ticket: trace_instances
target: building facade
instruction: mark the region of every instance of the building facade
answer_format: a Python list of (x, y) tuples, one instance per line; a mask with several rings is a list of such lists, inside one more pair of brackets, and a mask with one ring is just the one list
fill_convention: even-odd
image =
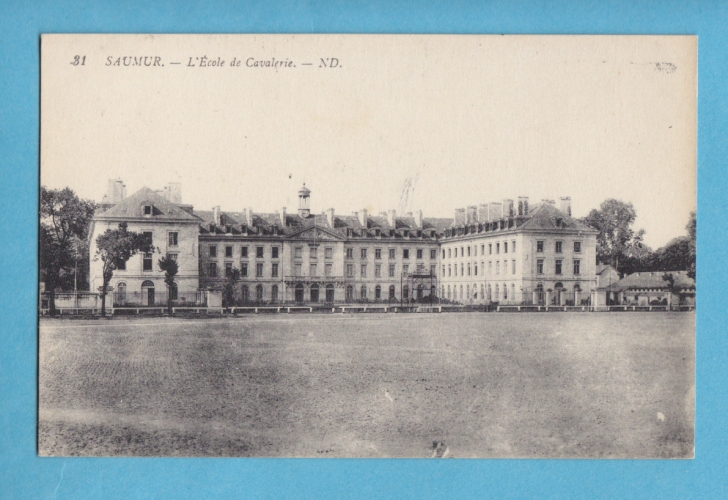
[[(146, 187), (127, 198), (122, 181), (111, 181), (90, 233), (92, 291), (101, 285), (101, 263), (94, 260), (96, 236), (126, 221), (130, 230), (149, 234), (158, 253), (176, 258), (181, 265), (173, 300), (190, 303), (201, 298), (200, 291), (225, 288), (234, 269), (241, 271), (232, 296), (232, 304), (392, 302), (448, 302), (466, 304), (583, 304), (596, 287), (596, 231), (570, 217), (570, 199), (564, 198), (559, 209), (549, 200), (529, 207), (527, 198), (519, 198), (517, 208), (510, 200), (457, 210), (454, 218), (425, 218), (421, 211), (399, 215), (393, 210), (372, 216), (366, 209), (350, 215), (339, 215), (331, 208), (318, 215), (311, 212), (311, 191), (304, 185), (299, 192), (299, 208), (292, 214), (285, 209), (272, 213), (260, 213), (248, 208), (240, 212), (223, 212), (218, 206), (209, 211), (198, 211), (183, 203), (178, 183), (156, 192)], [(151, 305), (164, 297), (163, 275), (156, 263), (158, 256), (134, 255), (125, 269), (115, 272), (112, 282), (115, 304)]]

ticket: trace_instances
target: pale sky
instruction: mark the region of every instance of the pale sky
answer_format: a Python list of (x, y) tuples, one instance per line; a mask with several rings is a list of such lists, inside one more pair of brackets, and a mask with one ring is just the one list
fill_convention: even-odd
[[(674, 237), (684, 235), (689, 213), (696, 205), (697, 38), (688, 37), (446, 36), (338, 36), (244, 35), (187, 36), (61, 35), (42, 38), (41, 183), (49, 187), (70, 187), (82, 197), (101, 200), (109, 178), (123, 178), (129, 195), (145, 186), (160, 190), (168, 181), (181, 182), (183, 201), (206, 211), (219, 204), (223, 210), (296, 211), (298, 189), (304, 180), (312, 191), (311, 206), (316, 213), (333, 206), (340, 215), (366, 208), (372, 213), (401, 208), (402, 188), (408, 180), (415, 180), (407, 210), (423, 209), (425, 216), (452, 217), (455, 208), (524, 195), (535, 201), (571, 196), (574, 216), (582, 216), (610, 197), (634, 203), (638, 216), (635, 227), (647, 229), (645, 241), (655, 249)], [(158, 57), (162, 66), (116, 67), (112, 63), (124, 55)], [(246, 67), (247, 59), (292, 61), (288, 68)], [(201, 68), (194, 57), (225, 60), (224, 66)], [(338, 67), (320, 67), (320, 58), (338, 58)], [(75, 55), (86, 55), (84, 65), (71, 65)], [(229, 67), (234, 57), (243, 64)], [(190, 56), (196, 67), (187, 67)]]

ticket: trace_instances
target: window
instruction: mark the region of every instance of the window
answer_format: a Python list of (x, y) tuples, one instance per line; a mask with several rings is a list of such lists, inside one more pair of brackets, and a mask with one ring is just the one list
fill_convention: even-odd
[(437, 250), (435, 249), (431, 249), (430, 252), (430, 259), (436, 259), (437, 257)]
[(488, 264), (488, 274), (491, 275), (492, 275), (492, 261), (489, 261)]
[(430, 272), (433, 277), (436, 273), (436, 264), (432, 264), (430, 267)]
[(451, 250), (449, 247), (447, 250), (448, 254), (448, 258), (451, 258), (452, 256)]
[(278, 300), (278, 286), (276, 285), (274, 285), (271, 290), (271, 299), (274, 303), (275, 302)]
[(403, 249), (403, 259), (409, 259), (409, 249)]
[(327, 277), (331, 277), (332, 275), (332, 268), (333, 270), (332, 264), (327, 264), (329, 263), (325, 264), (325, 276)]
[(392, 284), (389, 288), (389, 298), (390, 300), (394, 300), (395, 298), (395, 286), (393, 285)]
[(366, 299), (367, 297), (367, 290), (366, 286), (362, 286), (361, 289), (361, 299)]
[(361, 277), (366, 277), (367, 269), (367, 265), (365, 264), (361, 264), (361, 270), (360, 268), (361, 273)]
[(279, 257), (279, 247), (272, 247), (272, 258), (274, 259), (278, 259)]
[(249, 298), (249, 290), (247, 285), (242, 285), (241, 290), (241, 296), (243, 303), (247, 303)]
[(301, 247), (295, 247), (294, 250), (294, 256), (297, 260), (298, 259), (302, 258), (302, 252), (303, 248)]
[(574, 253), (580, 253), (581, 251), (581, 242), (579, 241), (575, 241), (574, 244)]
[(537, 250), (535, 250), (539, 253), (542, 253), (544, 248), (544, 241), (537, 241)]
[(217, 247), (214, 245), (210, 245), (209, 248), (209, 257), (214, 258), (218, 257), (217, 256)]
[(244, 258), (248, 258), (248, 248), (247, 246), (243, 246), (242, 248), (241, 246), (241, 257)]
[(151, 216), (152, 214), (152, 206), (150, 205), (144, 205), (143, 210), (143, 214), (146, 216)]
[(564, 262), (560, 259), (557, 259), (555, 262), (555, 274), (560, 275), (562, 274), (562, 262)]
[(452, 275), (452, 271), (451, 266), (452, 265), (448, 264), (448, 276), (451, 276)]
[(381, 278), (381, 266), (382, 265), (379, 264), (375, 265), (375, 277), (379, 278), (380, 276)]
[(424, 272), (424, 264), (420, 263), (417, 263), (416, 267), (416, 271), (417, 273), (421, 273)]
[(471, 254), (471, 249), (469, 245), (467, 248), (467, 255), (470, 256)]
[(332, 259), (333, 257), (333, 248), (331, 247), (326, 247), (325, 250), (325, 259)]
[(465, 255), (464, 247), (461, 247), (460, 252), (461, 257), (464, 257)]
[(279, 264), (277, 263), (273, 263), (272, 266), (272, 271), (271, 276), (274, 277), (278, 277), (279, 273)]
[(225, 275), (226, 277), (230, 277), (232, 273), (232, 267), (233, 267), (231, 262), (226, 262), (225, 265)]
[(478, 266), (476, 262), (474, 265), (474, 275), (477, 276), (478, 274)]
[(375, 259), (381, 259), (381, 250), (382, 249), (379, 248), (375, 249)]
[(485, 246), (483, 243), (481, 246), (481, 256), (485, 254)]
[(309, 276), (317, 276), (317, 264), (313, 263), (309, 265)]
[(492, 244), (488, 244), (489, 254), (492, 254)]
[(214, 263), (209, 263), (208, 272), (208, 276), (211, 277), (216, 277), (217, 275), (217, 264), (213, 262)]
[(504, 265), (504, 274), (507, 274), (508, 270), (508, 261), (506, 260), (505, 259), (503, 263)]
[(256, 263), (256, 276), (258, 277), (262, 277), (263, 275), (263, 263)]
[(542, 259), (538, 259), (537, 262), (537, 274), (543, 274), (544, 272), (544, 260)]
[(445, 259), (445, 249), (442, 249), (442, 259)]
[(457, 247), (455, 248), (454, 249), (454, 258), (457, 258), (458, 256), (458, 251)]
[(259, 246), (257, 247), (256, 248), (256, 258), (263, 258), (264, 256), (264, 247), (260, 246)]
[(380, 300), (381, 298), (381, 288), (378, 284), (375, 288), (375, 298), (376, 300)]
[(256, 300), (258, 301), (262, 301), (263, 299), (263, 286), (259, 284), (259, 285), (256, 286)]
[(471, 267), (470, 263), (468, 263), (467, 268), (467, 274), (468, 276), (471, 275)]
[(556, 241), (555, 244), (555, 252), (558, 253), (562, 253), (563, 249), (563, 242), (561, 241)]
[(353, 259), (353, 248), (347, 248), (346, 251), (346, 258), (349, 259)]
[(461, 263), (460, 268), (460, 272), (461, 276), (464, 276), (464, 265), (465, 264)]
[(573, 268), (575, 276), (580, 274), (580, 260), (574, 260), (573, 263)]
[(390, 249), (389, 250), (389, 259), (394, 259), (396, 255), (396, 250), (392, 248)]
[(500, 243), (496, 243), (496, 254), (499, 254), (500, 252)]
[(153, 266), (152, 253), (145, 253), (143, 257), (143, 271), (151, 271), (153, 270)]
[(241, 262), (241, 276), (243, 277), (247, 277), (248, 275), (248, 263), (246, 262)]
[(405, 264), (404, 266), (403, 264), (403, 273), (407, 274), (408, 272), (409, 266)]
[(396, 268), (394, 264), (390, 264), (388, 273), (389, 277), (393, 277), (395, 276)]
[(353, 300), (353, 288), (350, 284), (346, 289), (346, 300), (349, 301)]
[(454, 276), (457, 276), (458, 275), (457, 271), (458, 267), (457, 269), (457, 264), (454, 264), (453, 269), (454, 267)]
[(118, 270), (126, 270), (126, 261), (122, 261), (118, 263), (117, 271)]
[(318, 256), (318, 248), (315, 246), (310, 246), (309, 249), (309, 260), (317, 260)]
[(301, 276), (302, 274), (302, 265), (301, 263), (298, 263), (294, 264), (294, 275), (297, 276)]
[(178, 300), (178, 288), (176, 282), (169, 287), (169, 299), (173, 301)]
[(512, 243), (512, 252), (516, 253), (516, 241), (514, 240), (510, 243)]
[(169, 232), (168, 235), (168, 242), (169, 246), (178, 246), (178, 233), (176, 232)]
[(144, 238), (147, 243), (152, 244), (153, 242), (153, 233), (151, 232), (143, 232), (143, 234)]
[(346, 273), (347, 277), (352, 277), (354, 276), (354, 272), (353, 265), (351, 264), (347, 264), (346, 269)]
[(226, 246), (225, 249), (225, 257), (228, 258), (232, 258), (233, 256), (233, 247), (231, 246)]
[(504, 285), (503, 292), (503, 296), (504, 300), (507, 300), (508, 298), (508, 289), (507, 285)]
[(516, 259), (512, 260), (512, 274), (516, 274)]
[(367, 249), (365, 248), (361, 248), (360, 251), (360, 255), (361, 259), (366, 259), (367, 257)]
[(421, 249), (416, 249), (416, 258), (418, 259), (422, 259), (423, 257), (423, 250)]
[(498, 275), (500, 274), (500, 261), (496, 261), (495, 274)]
[(504, 242), (504, 253), (508, 253), (508, 242)]

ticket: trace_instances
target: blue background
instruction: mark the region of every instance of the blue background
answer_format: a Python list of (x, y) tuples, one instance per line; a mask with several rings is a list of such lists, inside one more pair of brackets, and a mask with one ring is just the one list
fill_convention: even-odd
[[(0, 498), (163, 498), (250, 497), (378, 497), (619, 498), (715, 498), (728, 496), (728, 394), (725, 290), (726, 270), (726, 170), (728, 132), (728, 1), (562, 1), (478, 2), (472, 1), (392, 2), (373, 0), (346, 3), (318, 1), (285, 2), (163, 1), (63, 1), (51, 3), (0, 0), (0, 219), (2, 239), (0, 256)], [(697, 384), (696, 459), (675, 461), (457, 460), (92, 459), (37, 458), (36, 454), (37, 348), (37, 202), (39, 162), (39, 35), (44, 32), (265, 33), (440, 33), (699, 34), (699, 174)]]

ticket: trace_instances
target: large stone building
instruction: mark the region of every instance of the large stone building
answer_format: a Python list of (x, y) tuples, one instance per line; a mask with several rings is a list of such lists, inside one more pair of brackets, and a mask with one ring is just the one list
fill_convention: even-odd
[[(596, 231), (570, 218), (570, 200), (564, 197), (559, 208), (548, 201), (529, 207), (527, 198), (519, 198), (518, 209), (509, 201), (456, 210), (455, 218), (425, 218), (421, 211), (399, 215), (393, 210), (373, 216), (364, 209), (351, 215), (338, 215), (332, 208), (315, 215), (311, 209), (311, 191), (304, 185), (299, 192), (299, 206), (296, 212), (259, 213), (249, 207), (241, 212), (228, 212), (216, 207), (209, 211), (198, 211), (182, 203), (180, 185), (172, 184), (160, 192), (144, 188), (127, 198), (122, 181), (111, 181), (91, 229), (91, 290), (102, 286), (101, 263), (93, 260), (97, 235), (126, 221), (130, 230), (149, 234), (158, 253), (173, 256), (181, 264), (173, 299), (180, 303), (200, 301), (200, 290), (223, 289), (234, 267), (242, 272), (234, 291), (236, 304), (295, 302), (315, 303), (429, 301), (516, 304), (525, 303), (580, 304), (588, 299), (596, 284)], [(123, 270), (116, 271), (112, 280), (114, 303), (147, 305), (167, 300), (163, 276), (156, 263), (158, 255), (135, 255)]]

